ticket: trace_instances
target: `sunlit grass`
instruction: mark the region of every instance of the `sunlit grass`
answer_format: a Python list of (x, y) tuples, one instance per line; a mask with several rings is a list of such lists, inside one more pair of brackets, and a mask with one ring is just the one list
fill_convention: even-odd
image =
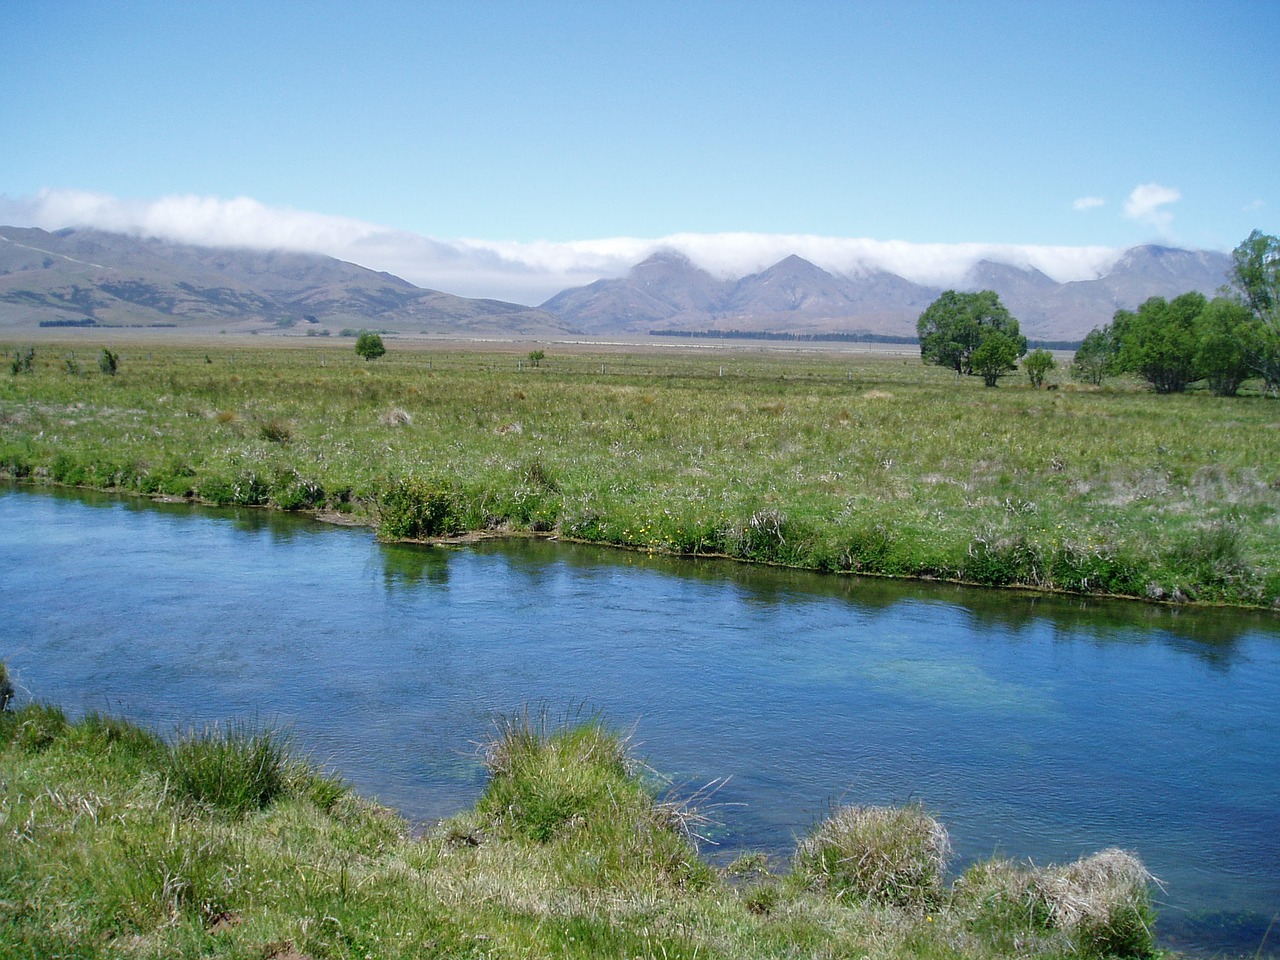
[[(1056, 390), (1033, 391), (1011, 378), (996, 391), (903, 356), (828, 353), (626, 354), (551, 356), (534, 370), (518, 354), (410, 351), (390, 342), (388, 355), (374, 363), (330, 347), (124, 348), (116, 377), (70, 373), (59, 348), (38, 349), (32, 373), (0, 379), (0, 470), (14, 477), (227, 503), (343, 511), (377, 524), (380, 500), (398, 483), (445, 482), (458, 505), (447, 528), (540, 531), (656, 552), (712, 553), (834, 571), (927, 576), (995, 584), (1268, 605), (1280, 597), (1280, 430), (1275, 401), (1260, 397), (1155, 396), (1130, 385), (1095, 391), (1062, 381)], [(414, 530), (392, 524), (383, 532), (408, 537)]]
[[(54, 707), (26, 702), (0, 718), (0, 957), (216, 957), (221, 958), (619, 957), (766, 958), (861, 956), (882, 958), (1150, 956), (1149, 876), (1134, 857), (1113, 850), (1061, 867), (1038, 868), (997, 861), (972, 867), (955, 884), (943, 875), (945, 832), (919, 809), (840, 811), (802, 844), (795, 877), (772, 873), (758, 855), (719, 872), (701, 860), (688, 826), (691, 809), (656, 792), (653, 777), (629, 754), (626, 739), (595, 718), (576, 724), (518, 717), (502, 722), (485, 752), (490, 779), (478, 806), (439, 824), (415, 826), (351, 794), (289, 753), (274, 732), (235, 728), (167, 741), (121, 720), (90, 716), (71, 722)], [(220, 797), (249, 798), (229, 805), (174, 778), (195, 749), (199, 783), (217, 783)], [(271, 790), (260, 791), (265, 768), (273, 769)]]

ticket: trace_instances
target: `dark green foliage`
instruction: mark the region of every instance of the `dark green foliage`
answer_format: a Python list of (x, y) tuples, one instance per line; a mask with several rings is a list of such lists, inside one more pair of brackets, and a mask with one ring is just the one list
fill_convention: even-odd
[(1002, 331), (996, 330), (987, 333), (972, 354), (971, 360), (973, 373), (983, 378), (986, 387), (995, 387), (1002, 376), (1016, 370), (1018, 357), (1025, 348), (1025, 339), (1016, 340)]
[[(971, 375), (975, 373), (974, 354), (989, 335), (999, 332), (1014, 344), (1014, 361), (1026, 351), (1026, 339), (1021, 336), (1017, 320), (1011, 316), (994, 291), (987, 290), (976, 293), (960, 293), (949, 289), (936, 299), (919, 317), (917, 327), (924, 362), (954, 369), (958, 374)], [(989, 369), (994, 368), (996, 355), (1003, 355), (1007, 348), (1001, 347), (997, 354), (987, 353)]]
[(377, 498), (379, 536), (385, 539), (422, 539), (459, 533), (466, 528), (459, 492), (448, 481), (433, 477), (405, 477), (386, 482)]
[(1232, 281), (1238, 296), (1253, 316), (1255, 323), (1248, 348), (1248, 362), (1253, 373), (1262, 378), (1268, 391), (1274, 394), (1280, 393), (1280, 238), (1255, 230), (1233, 252)]
[(119, 363), (119, 354), (110, 350), (104, 346), (99, 357), (99, 368), (102, 373), (111, 376), (115, 376), (118, 371)]
[(369, 331), (364, 331), (359, 334), (355, 346), (355, 353), (366, 360), (377, 359), (385, 355), (386, 349), (381, 337), (376, 333)]
[(1248, 309), (1241, 304), (1222, 298), (1216, 298), (1207, 304), (1196, 320), (1197, 343), (1194, 362), (1198, 375), (1207, 381), (1210, 391), (1216, 396), (1234, 396), (1243, 382), (1252, 374), (1250, 359), (1252, 343), (1257, 334)]
[(1111, 327), (1119, 348), (1116, 366), (1119, 371), (1135, 373), (1150, 383), (1158, 394), (1181, 393), (1193, 382), (1200, 379), (1195, 362), (1197, 346), (1197, 321), (1208, 302), (1202, 294), (1190, 292), (1168, 301), (1161, 297), (1151, 297), (1141, 305), (1136, 313), (1124, 310), (1116, 311)]
[(1049, 371), (1055, 369), (1057, 365), (1054, 357), (1049, 351), (1042, 349), (1037, 349), (1027, 354), (1023, 361), (1023, 366), (1027, 374), (1032, 387), (1038, 389), (1042, 386), (1046, 375)]
[(31, 372), (33, 367), (35, 352), (34, 347), (29, 347), (24, 350), (19, 350), (15, 351), (11, 363), (11, 373), (14, 375)]
[(1095, 385), (1100, 385), (1105, 377), (1115, 373), (1116, 369), (1119, 347), (1112, 333), (1111, 325), (1100, 328), (1096, 328), (1088, 333), (1074, 356), (1071, 367), (1071, 375), (1078, 381)]

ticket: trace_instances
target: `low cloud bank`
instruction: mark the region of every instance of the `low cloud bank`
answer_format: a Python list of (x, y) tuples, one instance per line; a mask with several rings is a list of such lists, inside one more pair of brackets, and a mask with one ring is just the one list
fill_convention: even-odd
[[(614, 238), (569, 242), (524, 242), (434, 238), (353, 219), (267, 206), (250, 198), (226, 199), (189, 195), (137, 201), (76, 190), (45, 190), (30, 198), (0, 198), (0, 223), (54, 229), (86, 227), (202, 245), (317, 252), (400, 276), (418, 285), (465, 296), (489, 297), (536, 305), (565, 288), (625, 274), (631, 266), (659, 250), (676, 250), (719, 278), (745, 277), (794, 253), (831, 272), (856, 275), (883, 269), (917, 282), (941, 286), (958, 283), (976, 262), (985, 259), (1038, 269), (1059, 282), (1097, 277), (1113, 263), (1122, 251), (1108, 247), (1037, 246), (981, 243), (935, 244), (817, 236), (743, 233), (675, 234), (658, 238)], [(1158, 199), (1153, 209), (1170, 200)]]

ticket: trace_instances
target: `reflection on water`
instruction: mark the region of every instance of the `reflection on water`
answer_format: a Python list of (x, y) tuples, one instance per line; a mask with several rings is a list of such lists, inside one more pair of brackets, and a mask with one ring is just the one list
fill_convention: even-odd
[(367, 531), (334, 529), (265, 511), (215, 511), (89, 496), (58, 497), (0, 488), (0, 606), (8, 629), (0, 654), (27, 689), (71, 709), (115, 711), (164, 730), (251, 715), (282, 724), (359, 788), (418, 817), (446, 816), (474, 800), (484, 779), (475, 749), (496, 715), (530, 704), (565, 713), (584, 703), (634, 732), (650, 765), (691, 786), (727, 776), (714, 859), (748, 847), (783, 852), (836, 802), (922, 802), (948, 825), (963, 860), (992, 855), (1062, 862), (1113, 844), (1136, 850), (1167, 886), (1160, 930), (1169, 944), (1253, 953), (1280, 901), (1280, 631), (1269, 613), (1201, 611), (818, 575), (522, 540), (456, 549), (377, 544)]

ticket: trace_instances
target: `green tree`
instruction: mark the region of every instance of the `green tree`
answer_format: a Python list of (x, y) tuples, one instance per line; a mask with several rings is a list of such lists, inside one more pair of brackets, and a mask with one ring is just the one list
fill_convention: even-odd
[(1157, 393), (1183, 392), (1189, 384), (1201, 378), (1196, 366), (1197, 338), (1196, 324), (1208, 301), (1203, 294), (1190, 291), (1168, 302), (1162, 297), (1150, 297), (1135, 311), (1117, 310), (1112, 323), (1112, 332), (1119, 346), (1116, 366), (1119, 371), (1135, 373), (1150, 383)]
[(1212, 393), (1217, 396), (1234, 396), (1240, 386), (1251, 374), (1251, 356), (1257, 331), (1249, 308), (1240, 302), (1220, 297), (1209, 302), (1196, 321), (1197, 344), (1195, 362), (1198, 374), (1206, 380)]
[(1048, 371), (1055, 369), (1057, 365), (1054, 357), (1049, 351), (1042, 349), (1037, 349), (1026, 355), (1023, 361), (1023, 365), (1033, 388), (1037, 389), (1041, 387)]
[(1232, 284), (1240, 301), (1254, 317), (1253, 329), (1248, 339), (1249, 364), (1254, 373), (1263, 378), (1267, 390), (1273, 394), (1280, 393), (1280, 238), (1254, 230), (1233, 252)]
[(1002, 331), (993, 329), (986, 334), (972, 354), (971, 360), (973, 373), (982, 377), (986, 387), (996, 387), (1000, 377), (1017, 369), (1017, 361), (1021, 350), (1025, 350), (1025, 341), (1020, 342)]
[[(975, 293), (964, 293), (948, 290), (931, 303), (919, 317), (917, 327), (923, 361), (953, 369), (959, 374), (971, 375), (975, 373), (974, 353), (989, 335), (999, 332), (1013, 344), (1014, 361), (1026, 351), (1026, 340), (1020, 333), (1018, 322), (1007, 310), (994, 291), (986, 290)], [(996, 355), (1007, 352), (1005, 347), (988, 351), (988, 361), (993, 362)]]
[(99, 368), (101, 372), (109, 376), (115, 376), (118, 371), (119, 361), (119, 354), (112, 351), (104, 346), (99, 357)]
[(1080, 347), (1075, 353), (1071, 366), (1071, 375), (1078, 381), (1095, 385), (1100, 385), (1105, 377), (1114, 373), (1118, 357), (1118, 344), (1115, 339), (1111, 325), (1096, 328), (1086, 335)]
[(529, 352), (528, 357), (533, 367), (539, 367), (542, 360), (544, 360), (546, 356), (545, 351), (540, 349), (536, 349)]
[(358, 336), (355, 346), (355, 353), (367, 361), (382, 357), (387, 351), (379, 334), (369, 331), (362, 331)]

